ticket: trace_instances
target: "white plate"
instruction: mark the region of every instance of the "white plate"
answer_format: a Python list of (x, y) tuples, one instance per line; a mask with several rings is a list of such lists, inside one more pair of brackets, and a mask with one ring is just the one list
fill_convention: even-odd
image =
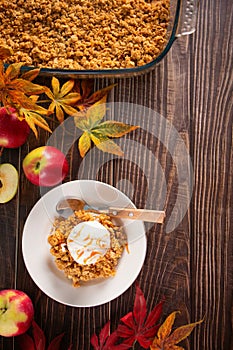
[(56, 203), (62, 198), (71, 196), (82, 199), (90, 205), (97, 206), (107, 206), (124, 207), (128, 206), (135, 207), (128, 197), (114, 187), (104, 183), (92, 180), (76, 180), (61, 185), (51, 190), (47, 193), (35, 204), (28, 217), (25, 224), (23, 234), (22, 245), (23, 255), (26, 267), (32, 279), (43, 292), (53, 299), (63, 304), (75, 307), (89, 307), (103, 304), (116, 298), (128, 289), (137, 277), (142, 267), (145, 258), (146, 250), (146, 238), (144, 224), (140, 221), (135, 221), (126, 219), (121, 221), (128, 238), (129, 253), (124, 252), (118, 264), (116, 275), (107, 279), (96, 280), (87, 283), (78, 288), (73, 287), (71, 281), (67, 279), (62, 271), (58, 270), (55, 264), (53, 256), (49, 253), (50, 247), (47, 241), (54, 218), (56, 215)]

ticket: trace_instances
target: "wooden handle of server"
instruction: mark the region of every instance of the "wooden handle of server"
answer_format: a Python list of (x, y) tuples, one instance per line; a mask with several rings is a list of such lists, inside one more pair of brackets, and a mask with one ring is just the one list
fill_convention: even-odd
[(121, 218), (136, 220), (159, 223), (163, 223), (165, 218), (165, 213), (164, 211), (150, 210), (144, 209), (124, 208), (118, 208), (110, 207), (108, 210), (108, 214), (114, 217)]

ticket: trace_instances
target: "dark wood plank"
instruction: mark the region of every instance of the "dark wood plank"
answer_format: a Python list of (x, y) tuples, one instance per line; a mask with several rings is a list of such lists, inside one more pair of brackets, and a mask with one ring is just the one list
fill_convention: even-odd
[(193, 194), (192, 217), (192, 278), (191, 283), (192, 289), (192, 315), (195, 320), (205, 317), (205, 323), (194, 332), (193, 343), (193, 349), (231, 349), (230, 340), (232, 336), (231, 322), (233, 277), (232, 272), (232, 254), (233, 250), (232, 229), (233, 218), (232, 203), (232, 177), (233, 173), (232, 160), (232, 121), (233, 117), (232, 104), (232, 29), (232, 1), (217, 2), (205, 1), (201, 5), (197, 31), (193, 39), (193, 74), (192, 97), (192, 139), (195, 189)]

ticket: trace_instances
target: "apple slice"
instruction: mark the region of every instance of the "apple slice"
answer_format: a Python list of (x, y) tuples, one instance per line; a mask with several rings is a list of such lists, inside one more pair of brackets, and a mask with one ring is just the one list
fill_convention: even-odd
[(15, 195), (17, 191), (19, 179), (18, 175), (18, 171), (16, 169), (12, 164), (8, 163), (3, 163), (5, 164), (0, 164), (0, 203), (5, 203), (11, 200)]

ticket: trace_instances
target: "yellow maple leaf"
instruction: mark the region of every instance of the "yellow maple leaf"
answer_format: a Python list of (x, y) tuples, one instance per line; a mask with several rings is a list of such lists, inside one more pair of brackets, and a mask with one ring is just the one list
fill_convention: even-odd
[(176, 345), (180, 342), (189, 336), (192, 331), (196, 326), (197, 325), (204, 321), (202, 320), (193, 323), (182, 326), (181, 326), (176, 329), (171, 333), (177, 312), (178, 311), (175, 311), (168, 316), (164, 322), (160, 327), (155, 338), (154, 339), (152, 344), (150, 347), (151, 350), (184, 350), (183, 347)]
[(60, 83), (58, 79), (54, 77), (53, 76), (51, 84), (52, 88), (52, 92), (49, 88), (46, 88), (45, 93), (52, 102), (50, 104), (48, 110), (49, 114), (54, 113), (59, 121), (59, 122), (63, 122), (64, 120), (64, 112), (69, 115), (72, 116), (76, 114), (77, 110), (73, 107), (81, 97), (79, 92), (72, 92), (75, 83), (74, 80), (70, 80), (65, 83), (64, 83), (62, 87), (60, 87)]

